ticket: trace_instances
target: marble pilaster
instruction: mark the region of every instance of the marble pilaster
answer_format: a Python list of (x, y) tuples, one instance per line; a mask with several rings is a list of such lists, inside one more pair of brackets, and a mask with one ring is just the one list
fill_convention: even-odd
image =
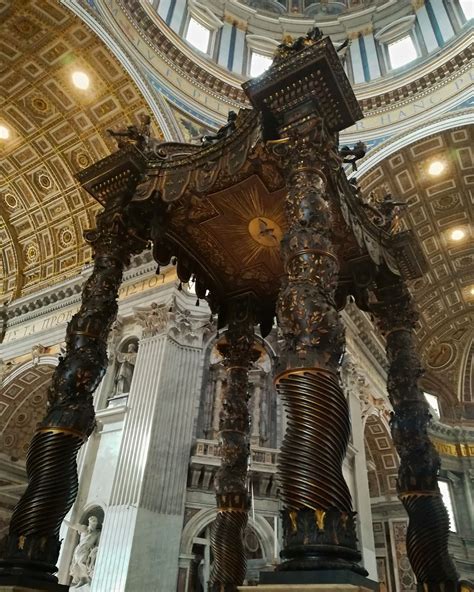
[(356, 379), (363, 376), (358, 375), (354, 359), (347, 354), (348, 361), (344, 363), (349, 366), (349, 370), (344, 373), (353, 375), (345, 380), (345, 387), (351, 416), (352, 440), (353, 447), (355, 451), (352, 463), (352, 472), (354, 484), (354, 501), (359, 517), (359, 542), (364, 566), (369, 573), (369, 579), (378, 580), (374, 538), (372, 526), (372, 514), (369, 489), (367, 477), (367, 465), (364, 441), (364, 428), (361, 411), (360, 390), (360, 382)]
[(221, 369), (219, 368), (217, 371), (217, 377), (215, 381), (213, 416), (212, 425), (212, 437), (216, 438), (219, 431), (219, 418), (222, 406), (222, 399), (221, 395), (223, 378)]
[(354, 83), (361, 83), (365, 82), (364, 72), (360, 47), (358, 40), (359, 39), (355, 39), (350, 47), (350, 54), (351, 60), (354, 79)]
[(152, 590), (163, 592), (176, 589), (180, 538), (183, 524), (188, 461), (193, 435), (193, 412), (199, 392), (198, 385), (202, 352), (199, 342), (192, 338), (192, 345), (177, 341), (165, 333), (143, 339), (140, 344), (133, 385), (129, 395), (128, 408), (119, 460), (111, 496), (111, 503), (106, 513), (96, 569), (92, 587), (92, 592), (133, 592), (137, 590)]
[(423, 5), (417, 10), (416, 15), (418, 23), (420, 27), (423, 38), (428, 52), (432, 52), (438, 48), (438, 43), (435, 36), (432, 25), (429, 18), (426, 7)]
[(262, 389), (260, 384), (257, 380), (254, 384), (254, 388), (252, 398), (251, 429), (251, 444), (259, 445), (260, 441), (260, 431), (261, 409), (260, 410), (261, 403), (261, 399)]
[(370, 75), (370, 80), (375, 79), (381, 76), (380, 66), (379, 63), (375, 43), (374, 36), (372, 32), (364, 35), (364, 41), (365, 45), (368, 64)]
[(436, 16), (436, 21), (440, 29), (443, 40), (445, 42), (449, 41), (454, 35), (454, 30), (450, 20), (445, 6), (443, 0), (430, 0), (432, 8)]

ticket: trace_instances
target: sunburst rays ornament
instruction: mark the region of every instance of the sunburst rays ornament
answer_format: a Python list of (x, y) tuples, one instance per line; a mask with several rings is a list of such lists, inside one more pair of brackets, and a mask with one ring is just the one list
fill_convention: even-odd
[[(285, 220), (282, 205), (283, 201), (279, 194), (269, 194), (262, 181), (256, 181), (254, 177), (252, 183), (245, 181), (233, 189), (231, 195), (228, 191), (209, 196), (215, 208), (219, 211), (220, 215), (203, 223), (203, 227), (220, 241), (239, 262), (242, 268), (249, 268), (263, 264), (267, 266), (272, 273), (277, 275), (281, 273), (281, 262), (279, 246), (284, 232)], [(226, 225), (222, 224), (222, 219), (226, 219)]]

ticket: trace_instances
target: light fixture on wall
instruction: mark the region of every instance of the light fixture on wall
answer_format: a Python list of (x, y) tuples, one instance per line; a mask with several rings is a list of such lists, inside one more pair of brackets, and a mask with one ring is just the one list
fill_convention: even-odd
[(438, 176), (444, 171), (445, 167), (444, 163), (438, 160), (436, 160), (431, 162), (428, 168), (428, 173), (432, 176)]
[(10, 137), (10, 133), (9, 129), (5, 126), (4, 125), (0, 125), (0, 140), (6, 140)]
[(82, 71), (75, 71), (72, 75), (72, 81), (75, 87), (81, 90), (87, 90), (89, 87), (90, 83), (90, 79), (88, 75), (84, 72)]
[(466, 234), (464, 230), (460, 228), (456, 228), (451, 231), (449, 236), (451, 240), (456, 241), (460, 241), (465, 238)]

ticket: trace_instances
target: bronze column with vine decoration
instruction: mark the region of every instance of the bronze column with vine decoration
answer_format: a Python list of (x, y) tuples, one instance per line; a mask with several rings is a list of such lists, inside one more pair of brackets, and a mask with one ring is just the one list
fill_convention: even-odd
[(397, 486), (398, 495), (408, 513), (409, 519), (407, 534), (407, 555), (418, 582), (418, 590), (425, 592), (455, 592), (458, 588), (458, 573), (448, 552), (449, 518), (440, 494), (437, 479), (441, 462), (439, 456), (426, 431), (431, 419), (428, 404), (417, 382), (424, 372), (415, 346), (414, 335), (417, 318), (409, 291), (400, 277), (388, 273), (378, 278), (375, 294), (378, 302), (371, 304), (379, 326), (386, 339), (386, 351), (389, 364), (387, 388), (394, 412), (391, 422), (392, 437), (400, 458)]
[(81, 306), (68, 325), (66, 335), (66, 352), (55, 370), (48, 393), (47, 414), (40, 424), (30, 444), (26, 464), (28, 487), (13, 512), (8, 537), (3, 543), (3, 559), (0, 563), (0, 584), (22, 585), (36, 587), (50, 582), (48, 589), (67, 590), (67, 587), (58, 585), (54, 574), (60, 549), (59, 532), (62, 521), (74, 502), (78, 489), (76, 458), (80, 448), (94, 429), (95, 419), (93, 393), (101, 381), (107, 366), (107, 337), (118, 310), (117, 299), (123, 271), (133, 253), (139, 253), (146, 247), (148, 230), (141, 221), (150, 218), (137, 210), (146, 207), (130, 203), (141, 172), (125, 157), (125, 165), (118, 171), (111, 171), (101, 189), (107, 201), (104, 211), (97, 216), (96, 229), (85, 232), (85, 239), (92, 246), (94, 261), (93, 271), (83, 288)]
[(219, 437), (221, 457), (221, 465), (216, 475), (215, 486), (217, 505), (217, 515), (212, 527), (211, 544), (214, 557), (214, 562), (210, 579), (210, 591), (215, 592), (234, 592), (244, 581), (246, 570), (246, 561), (243, 538), (244, 531), (247, 525), (250, 502), (247, 487), (249, 455), (249, 412), (248, 408), (249, 392), (249, 371), (253, 362), (257, 360), (261, 351), (256, 347), (254, 334), (255, 314), (255, 302), (251, 295), (243, 295), (228, 302), (226, 308), (228, 323), (228, 329), (223, 339), (219, 341), (217, 347), (222, 357), (227, 376), (226, 385), (222, 394), (222, 408), (219, 420)]
[(288, 194), (286, 201), (287, 231), (281, 243), (281, 250), (285, 274), (277, 305), (278, 320), (284, 339), (279, 372), (275, 380), (276, 388), (286, 408), (288, 424), (279, 459), (279, 478), (284, 509), (282, 514), (284, 543), (279, 571), (323, 570), (349, 570), (361, 575), (368, 573), (357, 564), (361, 557), (357, 549), (355, 521), (350, 492), (341, 471), (350, 435), (349, 409), (339, 381), (338, 370), (344, 346), (344, 332), (335, 303), (339, 266), (332, 238), (334, 197), (329, 190), (330, 177), (339, 173), (340, 162), (335, 154), (336, 136), (327, 132), (321, 118), (311, 115), (279, 131), (282, 139), (269, 143), (269, 147), (281, 160), (287, 180)]

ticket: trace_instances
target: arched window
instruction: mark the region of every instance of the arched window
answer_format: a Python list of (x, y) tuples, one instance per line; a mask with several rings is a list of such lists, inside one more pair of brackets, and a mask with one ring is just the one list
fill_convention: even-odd
[(444, 480), (438, 480), (438, 484), (443, 502), (446, 508), (450, 522), (450, 532), (457, 533), (457, 527), (455, 517), (453, 500), (452, 497), (449, 482)]
[(439, 420), (441, 415), (440, 412), (439, 402), (438, 397), (428, 392), (424, 391), (424, 396), (430, 408), (430, 410), (434, 418), (435, 419)]

